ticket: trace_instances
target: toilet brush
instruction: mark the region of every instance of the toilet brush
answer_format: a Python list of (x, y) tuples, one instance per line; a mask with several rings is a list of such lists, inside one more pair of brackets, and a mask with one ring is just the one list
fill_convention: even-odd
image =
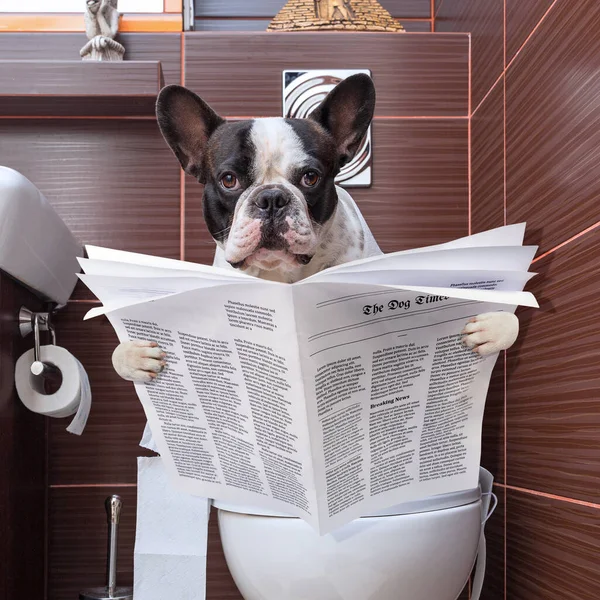
[(79, 594), (79, 600), (133, 600), (133, 591), (131, 587), (117, 587), (116, 582), (118, 529), (122, 505), (122, 501), (120, 497), (116, 495), (111, 495), (105, 502), (109, 527), (107, 567), (107, 585), (104, 587), (93, 588), (84, 591)]

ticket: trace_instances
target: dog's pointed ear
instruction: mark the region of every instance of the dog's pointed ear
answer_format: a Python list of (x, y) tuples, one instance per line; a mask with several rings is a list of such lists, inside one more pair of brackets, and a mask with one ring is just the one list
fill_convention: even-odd
[(178, 85), (170, 85), (163, 88), (157, 97), (156, 110), (157, 120), (161, 131), (165, 139), (175, 154), (185, 171), (197, 178), (200, 182), (205, 183), (205, 163), (206, 147), (209, 139), (213, 132), (226, 121), (218, 115), (198, 96), (186, 88)]
[(317, 122), (332, 135), (336, 143), (340, 162), (340, 166), (344, 166), (355, 156), (367, 132), (373, 117), (376, 99), (375, 87), (371, 78), (365, 74), (356, 74), (340, 82), (308, 117)]

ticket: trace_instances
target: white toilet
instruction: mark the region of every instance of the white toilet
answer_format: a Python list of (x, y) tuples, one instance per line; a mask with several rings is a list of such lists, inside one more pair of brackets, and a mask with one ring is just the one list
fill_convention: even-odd
[[(479, 487), (467, 491), (432, 497), (425, 500), (398, 505), (380, 513), (363, 517), (321, 538), (301, 519), (249, 508), (214, 502), (219, 511), (219, 527), (226, 559), (233, 578), (245, 600), (456, 600), (469, 577), (479, 549), (485, 554), (482, 532), (489, 506), (493, 479), (490, 473), (481, 468)], [(486, 557), (480, 557), (480, 562), (484, 565)], [(482, 583), (483, 569), (478, 575)]]

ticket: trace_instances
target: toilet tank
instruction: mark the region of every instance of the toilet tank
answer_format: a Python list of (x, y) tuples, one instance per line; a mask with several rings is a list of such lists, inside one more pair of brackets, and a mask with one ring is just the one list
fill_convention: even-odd
[(0, 269), (16, 279), (42, 298), (61, 304), (68, 300), (77, 282), (77, 274), (80, 270), (76, 257), (82, 256), (82, 248), (65, 224), (39, 190), (25, 177), (13, 169), (0, 166)]

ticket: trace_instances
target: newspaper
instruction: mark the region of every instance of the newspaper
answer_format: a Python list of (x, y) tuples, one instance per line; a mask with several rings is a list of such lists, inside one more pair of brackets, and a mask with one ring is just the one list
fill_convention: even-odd
[(470, 318), (485, 312), (514, 311), (517, 305), (538, 306), (534, 297), (522, 289), (533, 274), (527, 272), (537, 247), (523, 246), (524, 224), (505, 227), (441, 245), (373, 257), (334, 267), (292, 285), (259, 280), (237, 271), (89, 246), (87, 259), (81, 259), (82, 279), (104, 305), (91, 310), (85, 318), (106, 314), (121, 341), (140, 339), (156, 341), (167, 354), (167, 368), (154, 382), (135, 386), (170, 478), (183, 491), (223, 501), (250, 505), (301, 517), (322, 535), (360, 516), (407, 501), (477, 487), (482, 423), (486, 395), (496, 356), (484, 358), (463, 346), (460, 333)]

